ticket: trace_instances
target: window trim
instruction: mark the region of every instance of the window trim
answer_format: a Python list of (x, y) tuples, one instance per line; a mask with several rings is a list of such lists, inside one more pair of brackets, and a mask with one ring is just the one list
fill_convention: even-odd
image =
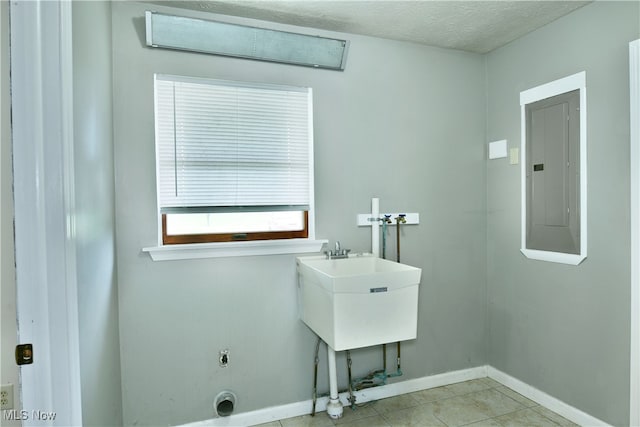
[(148, 253), (153, 261), (160, 261), (194, 259), (248, 256), (277, 255), (312, 253), (317, 253), (321, 251), (323, 245), (328, 243), (328, 240), (317, 240), (309, 238), (307, 239), (295, 239), (261, 240), (234, 242), (202, 243), (163, 245), (143, 248), (141, 252)]

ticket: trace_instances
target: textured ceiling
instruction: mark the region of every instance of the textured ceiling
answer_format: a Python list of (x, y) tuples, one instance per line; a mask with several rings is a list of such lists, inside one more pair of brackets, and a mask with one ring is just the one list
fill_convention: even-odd
[(301, 26), (348, 33), (366, 35), (481, 53), (486, 53), (544, 25), (585, 5), (591, 1), (468, 1), (398, 0), (234, 0), (178, 1), (152, 1), (158, 4)]

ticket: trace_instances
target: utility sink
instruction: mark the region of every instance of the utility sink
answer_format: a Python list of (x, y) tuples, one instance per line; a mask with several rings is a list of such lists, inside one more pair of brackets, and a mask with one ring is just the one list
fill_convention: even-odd
[(300, 314), (302, 321), (306, 324), (332, 348), (337, 351), (364, 347), (416, 338), (417, 328), (418, 291), (421, 275), (421, 269), (379, 258), (370, 254), (356, 255), (341, 259), (328, 259), (323, 256), (298, 257), (297, 262)]

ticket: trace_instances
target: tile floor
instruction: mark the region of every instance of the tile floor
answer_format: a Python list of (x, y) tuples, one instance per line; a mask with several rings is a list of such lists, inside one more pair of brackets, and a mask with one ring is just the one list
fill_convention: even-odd
[(332, 427), (336, 425), (342, 427), (370, 427), (383, 426), (392, 427), (467, 426), (524, 426), (528, 427), (567, 426), (577, 426), (575, 424), (493, 380), (488, 378), (478, 379), (401, 395), (364, 404), (355, 410), (345, 408), (343, 417), (338, 420), (331, 420), (325, 412), (317, 413), (315, 417), (308, 415), (286, 419), (259, 425), (263, 427)]

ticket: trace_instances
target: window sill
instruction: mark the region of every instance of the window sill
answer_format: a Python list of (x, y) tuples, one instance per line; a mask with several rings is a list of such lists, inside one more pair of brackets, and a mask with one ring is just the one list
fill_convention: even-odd
[(327, 243), (327, 240), (298, 239), (291, 239), (287, 240), (250, 241), (236, 242), (210, 243), (167, 245), (143, 248), (143, 252), (149, 253), (150, 257), (155, 261), (208, 258), (265, 255), (309, 253), (315, 253), (320, 252), (323, 244)]

